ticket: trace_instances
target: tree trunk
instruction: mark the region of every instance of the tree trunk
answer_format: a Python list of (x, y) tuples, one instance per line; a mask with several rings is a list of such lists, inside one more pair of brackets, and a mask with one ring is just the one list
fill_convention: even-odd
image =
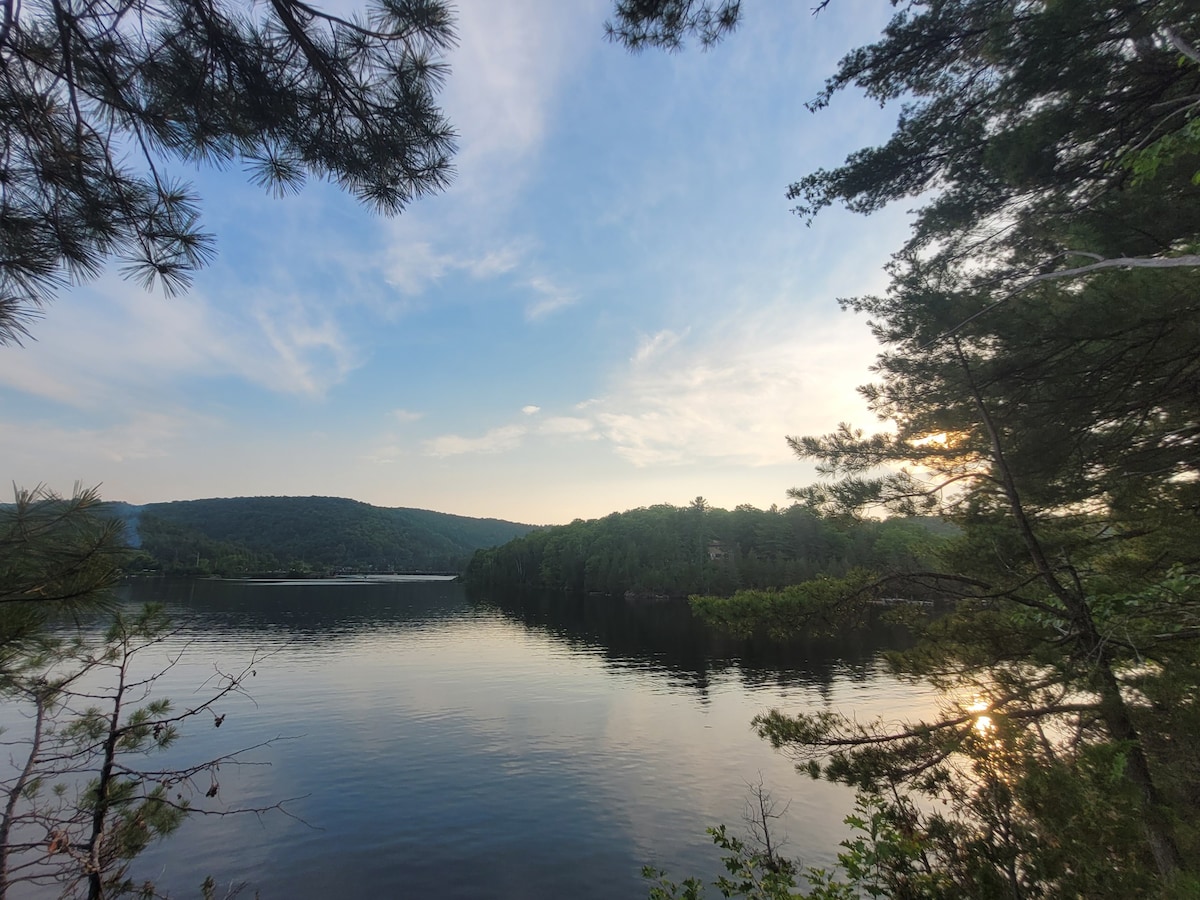
[(35, 697), (36, 707), (34, 729), (28, 756), (22, 771), (9, 793), (0, 827), (0, 900), (5, 900), (9, 886), (10, 836), (17, 804), (27, 785), (34, 768), (41, 745), (45, 720), (46, 700), (44, 693), (39, 692)]
[(1076, 589), (1065, 586), (1055, 574), (1024, 510), (1016, 484), (1004, 454), (999, 433), (973, 378), (968, 362), (956, 340), (959, 361), (969, 383), (974, 404), (988, 433), (993, 457), (1011, 513), (1036, 569), (1046, 586), (1060, 602), (1075, 631), (1075, 637), (1086, 659), (1095, 659), (1095, 687), (1100, 697), (1102, 718), (1111, 738), (1126, 745), (1125, 776), (1138, 790), (1145, 815), (1142, 828), (1160, 875), (1169, 882), (1182, 867), (1183, 862), (1170, 825), (1163, 814), (1162, 798), (1154, 783), (1148, 759), (1117, 679), (1107, 643), (1097, 628), (1086, 599)]

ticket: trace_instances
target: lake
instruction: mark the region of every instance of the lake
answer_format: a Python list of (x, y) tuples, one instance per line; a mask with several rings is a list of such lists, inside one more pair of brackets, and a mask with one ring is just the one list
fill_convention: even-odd
[(704, 828), (724, 822), (740, 833), (748, 786), (761, 781), (788, 810), (776, 830), (788, 836), (787, 852), (810, 865), (831, 865), (853, 800), (850, 790), (810, 780), (750, 731), (750, 719), (761, 710), (833, 708), (892, 719), (933, 708), (933, 693), (889, 678), (879, 663), (881, 650), (903, 644), (903, 632), (881, 624), (832, 637), (806, 636), (785, 644), (716, 636), (693, 619), (685, 603), (598, 597), (472, 595), (451, 580), (384, 582), (137, 582), (121, 588), (127, 602), (164, 601), (181, 630), (168, 647), (152, 650), (143, 664), (157, 667), (186, 645), (186, 654), (156, 687), (182, 707), (197, 703), (216, 668), (235, 671), (255, 660), (249, 695), (221, 701), (222, 727), (194, 718), (167, 758), (173, 765), (198, 761), (279, 738), (244, 758), (257, 765), (222, 765), (216, 801), (196, 797), (217, 810), (284, 803), (288, 814), (194, 817), (173, 837), (144, 853), (133, 870), (179, 897), (196, 896), (202, 878), (211, 873), (222, 888), (243, 882), (263, 898), (394, 897), (485, 898), (645, 898), (640, 868), (648, 863), (679, 875), (716, 876), (721, 866)]

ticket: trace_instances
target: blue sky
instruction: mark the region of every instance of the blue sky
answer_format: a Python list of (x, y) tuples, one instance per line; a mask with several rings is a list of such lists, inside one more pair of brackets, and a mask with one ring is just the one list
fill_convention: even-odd
[(787, 183), (888, 136), (896, 115), (850, 93), (816, 116), (803, 109), (844, 52), (878, 35), (891, 6), (878, 0), (839, 0), (814, 20), (805, 3), (747, 3), (743, 28), (715, 50), (631, 55), (602, 39), (605, 0), (459, 0), (457, 46), (442, 101), (460, 136), (454, 184), (393, 219), (378, 218), (322, 182), (284, 200), (266, 196), (235, 169), (173, 172), (196, 182), (220, 255), (185, 298), (167, 298), (110, 275), (64, 293), (34, 326), (35, 342), (0, 350), (0, 461), (17, 486), (99, 484), (106, 498), (136, 502), (242, 495), (325, 495), (536, 523), (557, 523), (703, 495), (716, 506), (785, 504), (787, 488), (813, 479), (812, 467), (791, 458), (784, 435), (826, 432), (842, 420), (869, 427), (873, 421), (853, 388), (866, 380), (876, 349), (863, 319), (839, 310), (835, 298), (882, 290), (882, 265), (906, 232), (903, 208), (864, 218), (830, 209), (809, 228), (788, 211)]

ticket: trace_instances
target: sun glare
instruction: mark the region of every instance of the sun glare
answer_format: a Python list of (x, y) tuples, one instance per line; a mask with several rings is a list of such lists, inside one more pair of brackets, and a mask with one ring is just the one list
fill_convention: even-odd
[(929, 435), (911, 442), (912, 446), (917, 447), (932, 445), (944, 446), (948, 443), (949, 435), (945, 432)]
[(985, 700), (977, 698), (973, 703), (966, 707), (966, 712), (978, 714), (973, 725), (974, 729), (981, 734), (986, 734), (993, 730), (994, 725), (991, 717), (983, 714), (990, 709), (989, 703)]

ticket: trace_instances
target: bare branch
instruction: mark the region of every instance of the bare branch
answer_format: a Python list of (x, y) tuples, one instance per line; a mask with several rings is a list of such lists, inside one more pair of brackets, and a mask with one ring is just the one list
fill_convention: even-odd
[(1097, 261), (1087, 265), (1041, 273), (1028, 277), (1024, 283), (919, 347), (924, 350), (953, 336), (969, 324), (988, 314), (1036, 284), (1047, 281), (1078, 277), (1109, 269), (1127, 269), (1146, 268), (1155, 269), (1188, 268), (1200, 266), (1200, 254), (1185, 254), (1174, 257), (1125, 257), (1107, 258), (1085, 251), (1065, 251), (1054, 259), (1070, 256), (1081, 256), (1093, 258)]

